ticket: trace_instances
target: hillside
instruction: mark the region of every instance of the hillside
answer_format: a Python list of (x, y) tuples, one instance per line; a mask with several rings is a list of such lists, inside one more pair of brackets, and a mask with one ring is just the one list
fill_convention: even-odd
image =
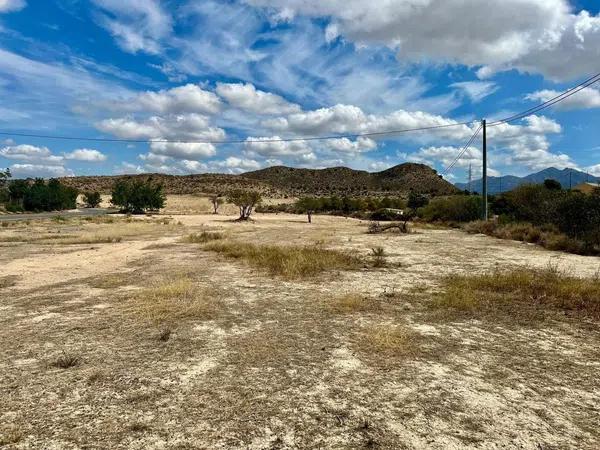
[(412, 190), (417, 192), (438, 195), (451, 194), (457, 190), (453, 185), (439, 177), (435, 171), (426, 165), (409, 163), (405, 163), (380, 172), (373, 173), (341, 167), (321, 169), (301, 169), (277, 166), (243, 174), (243, 177), (265, 182), (276, 188), (294, 195), (312, 194), (317, 195), (363, 195), (396, 194), (406, 193)]
[(426, 165), (405, 163), (380, 172), (373, 173), (341, 167), (322, 169), (300, 169), (278, 166), (238, 175), (212, 174), (187, 175), (183, 176), (158, 174), (103, 176), (86, 176), (61, 178), (64, 183), (82, 190), (97, 190), (101, 192), (109, 192), (115, 181), (122, 179), (151, 179), (164, 185), (167, 193), (174, 194), (182, 194), (224, 192), (237, 188), (257, 190), (269, 197), (308, 195), (390, 195), (407, 194), (411, 189), (417, 192), (438, 195), (449, 194), (458, 191), (453, 185), (440, 178), (435, 171)]
[[(596, 183), (600, 182), (600, 177), (595, 177), (584, 172), (573, 169), (566, 168), (561, 170), (553, 167), (551, 167), (541, 171), (522, 177), (510, 175), (499, 177), (488, 177), (488, 189), (491, 194), (509, 191), (523, 184), (538, 184), (542, 183), (547, 179), (552, 179), (561, 183), (564, 188), (574, 187), (587, 181)], [(482, 192), (482, 179), (472, 181), (472, 190), (478, 192)], [(456, 188), (463, 190), (468, 188), (468, 183), (455, 183)]]

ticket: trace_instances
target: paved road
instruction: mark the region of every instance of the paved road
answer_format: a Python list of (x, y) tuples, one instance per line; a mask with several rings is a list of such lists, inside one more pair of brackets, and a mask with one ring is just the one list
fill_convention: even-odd
[(57, 216), (68, 217), (84, 217), (104, 215), (113, 212), (117, 211), (113, 209), (99, 208), (85, 208), (85, 209), (51, 212), (24, 214), (0, 214), (0, 222), (10, 222), (30, 220), (35, 220), (52, 218)]

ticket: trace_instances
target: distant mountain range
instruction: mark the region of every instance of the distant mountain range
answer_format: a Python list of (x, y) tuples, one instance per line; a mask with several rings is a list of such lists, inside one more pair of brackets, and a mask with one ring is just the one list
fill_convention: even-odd
[[(519, 177), (510, 175), (499, 177), (488, 177), (488, 192), (491, 194), (509, 191), (523, 184), (538, 184), (542, 183), (547, 179), (552, 179), (558, 181), (565, 188), (574, 187), (584, 182), (600, 183), (600, 177), (596, 177), (574, 169), (559, 169), (552, 167), (523, 177)], [(472, 182), (471, 191), (482, 193), (482, 179), (477, 179)], [(455, 183), (455, 186), (461, 190), (468, 190), (468, 183)]]
[(216, 174), (178, 175), (152, 174), (108, 176), (84, 176), (61, 178), (62, 182), (83, 191), (88, 190), (96, 190), (102, 192), (109, 192), (115, 181), (125, 179), (152, 180), (163, 185), (167, 193), (176, 194), (217, 193), (225, 193), (232, 189), (250, 189), (260, 191), (266, 197), (313, 195), (365, 196), (370, 195), (405, 195), (410, 191), (435, 195), (446, 195), (458, 192), (456, 187), (439, 176), (435, 170), (423, 164), (405, 163), (380, 172), (370, 172), (342, 167), (319, 169), (305, 169), (277, 166), (238, 175)]

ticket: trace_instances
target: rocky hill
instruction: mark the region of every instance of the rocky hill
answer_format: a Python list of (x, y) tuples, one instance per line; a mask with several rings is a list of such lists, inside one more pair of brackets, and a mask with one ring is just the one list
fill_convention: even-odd
[(209, 174), (189, 175), (183, 176), (156, 174), (105, 176), (86, 176), (63, 178), (64, 183), (82, 190), (95, 190), (106, 193), (110, 191), (114, 182), (120, 179), (151, 179), (164, 185), (167, 193), (173, 194), (212, 193), (223, 193), (237, 188), (258, 190), (268, 197), (275, 197), (309, 195), (402, 195), (411, 191), (435, 195), (444, 195), (457, 192), (457, 188), (443, 179), (432, 169), (426, 165), (405, 163), (380, 172), (373, 173), (341, 167), (322, 169), (300, 169), (281, 166), (276, 166), (239, 175)]

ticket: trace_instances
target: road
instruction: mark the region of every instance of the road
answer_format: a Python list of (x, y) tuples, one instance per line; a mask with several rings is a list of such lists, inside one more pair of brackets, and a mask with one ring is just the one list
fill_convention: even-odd
[(50, 212), (18, 214), (0, 214), (0, 222), (10, 222), (30, 220), (49, 219), (57, 216), (66, 217), (83, 217), (98, 216), (108, 214), (112, 212), (116, 212), (118, 210), (103, 208), (86, 208), (82, 209)]

